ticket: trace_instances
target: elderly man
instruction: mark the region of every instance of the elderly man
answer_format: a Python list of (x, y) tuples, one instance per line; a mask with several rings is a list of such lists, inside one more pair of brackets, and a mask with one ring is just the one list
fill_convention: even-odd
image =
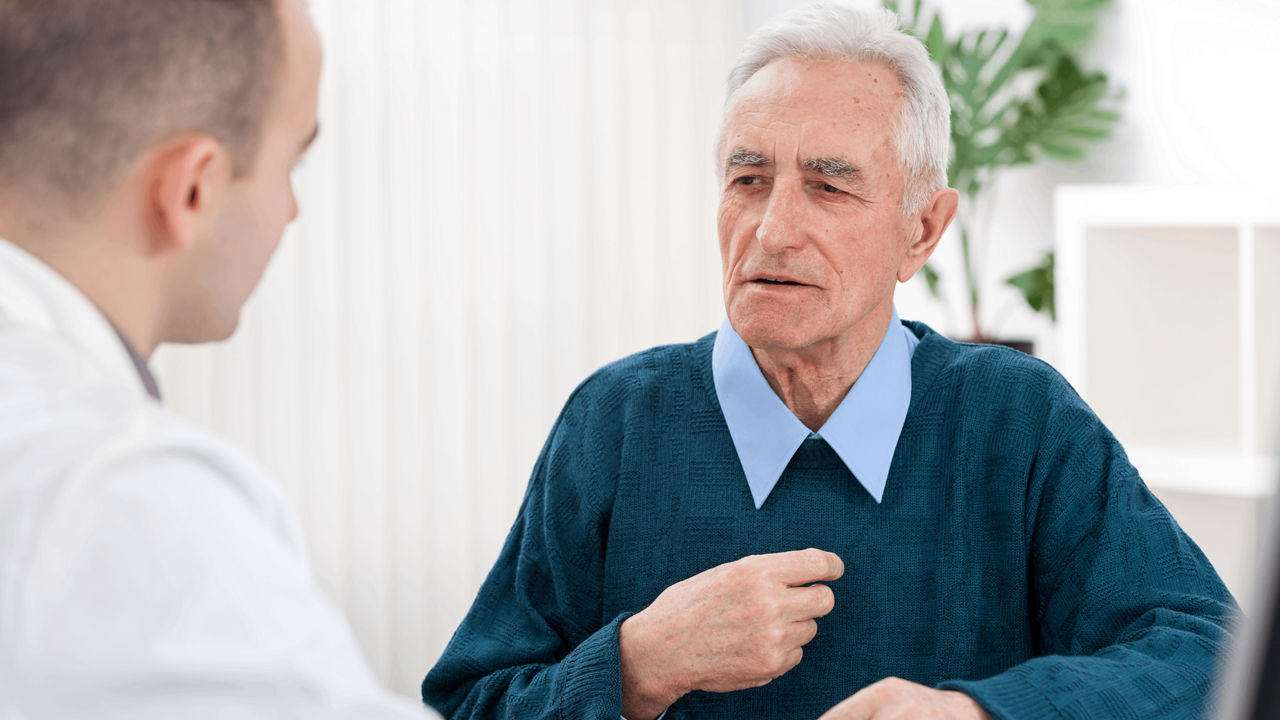
[(945, 92), (920, 43), (896, 30), (893, 16), (820, 5), (788, 14), (750, 38), (732, 74), (719, 148), (721, 195), (718, 224), (728, 322), (693, 344), (656, 348), (607, 366), (572, 393), (537, 463), (519, 517), (475, 604), (422, 688), (425, 700), (453, 718), (694, 718), (1177, 718), (1197, 716), (1234, 602), (1208, 562), (1144, 486), (1112, 435), (1051, 367), (1012, 350), (956, 344), (918, 323), (898, 321), (892, 304), (896, 282), (908, 280), (927, 260), (957, 210), (957, 192), (945, 187), (949, 114)]
[(292, 167), (315, 136), (321, 49), (302, 0), (0, 0), (0, 275), (0, 718), (422, 718), (422, 708), (379, 688), (344, 622), (311, 580), (297, 527), (275, 484), (243, 454), (165, 413), (145, 361), (162, 341), (199, 342), (226, 338), (297, 208), (290, 181)]

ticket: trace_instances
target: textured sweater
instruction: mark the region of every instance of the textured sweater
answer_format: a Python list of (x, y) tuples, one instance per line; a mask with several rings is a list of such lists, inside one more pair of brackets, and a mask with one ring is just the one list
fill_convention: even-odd
[(763, 687), (722, 694), (692, 692), (671, 707), (666, 718), (814, 718), (859, 689), (888, 676), (969, 693), (995, 718), (1200, 718), (1214, 668), (1237, 606), (1207, 560), (1144, 485), (1113, 436), (1058, 373), (1034, 358), (1003, 348), (955, 344), (919, 323), (906, 323), (921, 340), (912, 359), (912, 396), (881, 504), (876, 503), (821, 438), (806, 439), (763, 506), (756, 510), (714, 390), (711, 368), (712, 334), (692, 344), (654, 348), (609, 365), (588, 378), (569, 398), (537, 462), (516, 522), (469, 613), (423, 684), (423, 700), (452, 718), (618, 718), (621, 707), (618, 626), (675, 582), (747, 555), (816, 547), (842, 556), (846, 574), (830, 585), (837, 600), (797, 667)]

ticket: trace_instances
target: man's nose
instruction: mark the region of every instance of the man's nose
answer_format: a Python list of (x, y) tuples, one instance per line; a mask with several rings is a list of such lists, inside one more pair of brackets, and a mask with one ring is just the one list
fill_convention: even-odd
[(763, 251), (772, 254), (796, 247), (803, 243), (806, 207), (800, 189), (789, 183), (776, 183), (771, 190), (762, 219), (757, 228), (756, 237)]

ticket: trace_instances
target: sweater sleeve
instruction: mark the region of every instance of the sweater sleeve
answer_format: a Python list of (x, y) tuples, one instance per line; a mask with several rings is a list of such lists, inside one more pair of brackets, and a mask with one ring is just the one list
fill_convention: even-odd
[(616, 472), (609, 472), (610, 443), (593, 419), (589, 390), (579, 387), (556, 422), (536, 464), (519, 515), (473, 605), (422, 686), (423, 700), (451, 718), (620, 718), (621, 688), (617, 629), (626, 615), (602, 619), (604, 549)]
[(1062, 381), (1051, 401), (1041, 446), (1034, 460), (1027, 496), (1028, 581), (1031, 587), (1029, 613), (1038, 642), (1038, 657), (987, 679), (945, 682), (939, 687), (967, 692), (995, 719), (1132, 717), (1147, 720), (1202, 717), (1227, 627), (1238, 613), (1235, 602), (1204, 555), (1145, 486), (1114, 437), (1066, 383)]

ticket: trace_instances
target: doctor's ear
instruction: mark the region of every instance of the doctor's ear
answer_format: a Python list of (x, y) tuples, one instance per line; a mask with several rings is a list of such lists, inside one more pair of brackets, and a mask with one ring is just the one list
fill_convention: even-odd
[(916, 214), (911, 218), (912, 230), (920, 234), (910, 246), (898, 270), (898, 281), (907, 282), (925, 263), (933, 253), (946, 230), (957, 214), (959, 199), (958, 191), (951, 188), (944, 188), (935, 191)]
[(188, 135), (173, 140), (156, 149), (148, 170), (150, 191), (147, 198), (151, 234), (150, 251), (157, 253), (185, 250), (197, 242), (212, 228), (218, 210), (225, 201), (228, 186), (232, 179), (232, 163), (228, 152), (219, 142), (207, 135)]

